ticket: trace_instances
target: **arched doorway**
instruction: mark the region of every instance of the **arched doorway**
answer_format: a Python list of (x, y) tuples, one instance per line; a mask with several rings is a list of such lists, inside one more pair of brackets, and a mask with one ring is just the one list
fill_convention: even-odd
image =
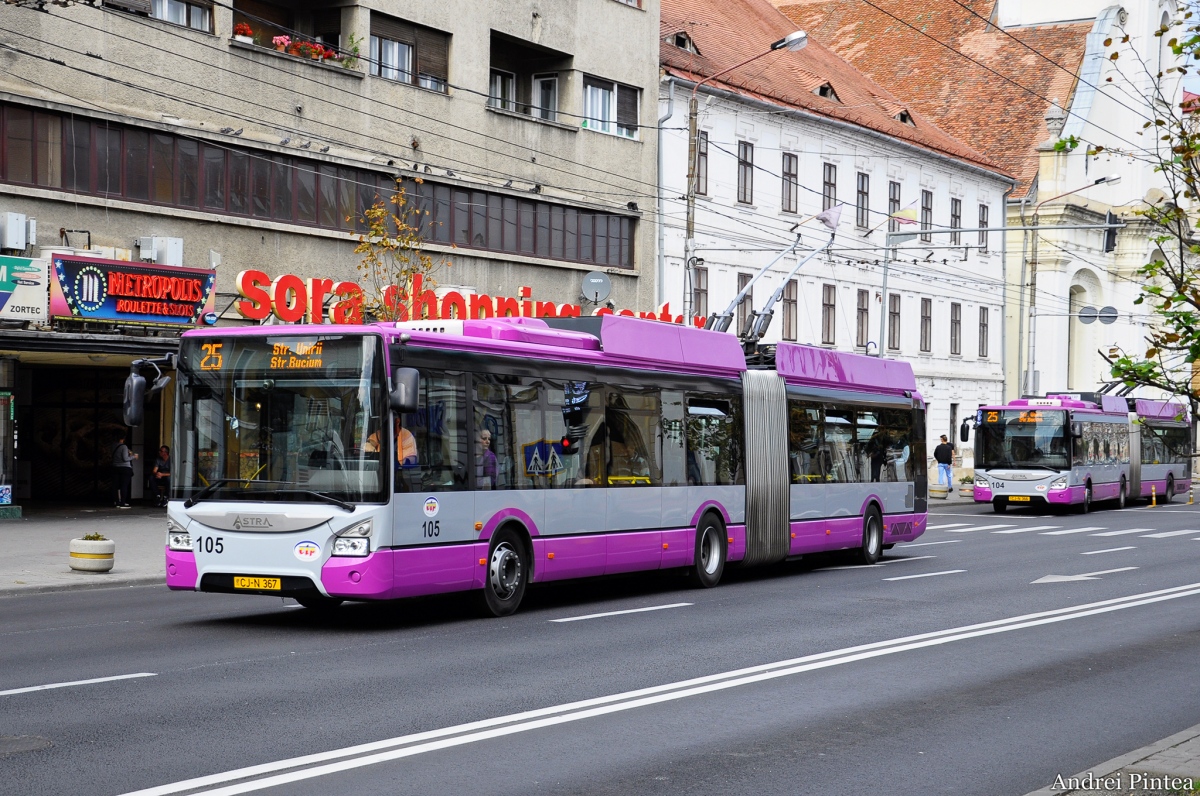
[(1068, 348), (1067, 386), (1069, 391), (1092, 391), (1098, 386), (1098, 380), (1095, 376), (1098, 356), (1095, 352), (1094, 335), (1095, 323), (1083, 324), (1079, 319), (1079, 311), (1085, 307), (1099, 308), (1101, 293), (1099, 279), (1090, 270), (1082, 269), (1073, 276), (1069, 292)]

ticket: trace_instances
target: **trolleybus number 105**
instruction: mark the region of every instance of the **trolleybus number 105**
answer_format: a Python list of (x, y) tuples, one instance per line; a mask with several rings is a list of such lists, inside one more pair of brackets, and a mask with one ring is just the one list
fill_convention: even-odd
[(214, 553), (218, 554), (223, 553), (224, 548), (223, 541), (223, 537), (203, 536), (195, 536), (194, 548), (196, 552)]

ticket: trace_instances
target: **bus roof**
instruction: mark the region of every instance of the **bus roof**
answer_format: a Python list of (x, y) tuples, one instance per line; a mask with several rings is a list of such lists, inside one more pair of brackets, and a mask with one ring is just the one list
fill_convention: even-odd
[(1127, 401), (1124, 397), (1102, 395), (1100, 404), (1066, 395), (1051, 394), (1043, 398), (1024, 398), (1011, 400), (1006, 404), (987, 406), (980, 406), (984, 410), (994, 410), (1038, 408), (1058, 408), (1097, 412), (1114, 415), (1127, 416), (1129, 410)]
[(917, 385), (911, 365), (907, 362), (790, 343), (780, 343), (776, 349), (775, 362), (777, 371), (787, 383), (861, 390), (865, 392), (916, 395)]
[(1134, 410), (1140, 418), (1161, 421), (1185, 423), (1190, 423), (1190, 414), (1188, 405), (1170, 400), (1137, 399), (1133, 400)]

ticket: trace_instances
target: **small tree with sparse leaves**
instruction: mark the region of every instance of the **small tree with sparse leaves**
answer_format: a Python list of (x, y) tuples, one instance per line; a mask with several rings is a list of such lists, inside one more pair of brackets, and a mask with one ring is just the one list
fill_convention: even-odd
[(429, 223), (429, 212), (412, 202), (401, 181), (397, 181), (397, 189), (387, 200), (377, 197), (373, 205), (362, 213), (366, 231), (358, 236), (359, 243), (353, 251), (363, 257), (357, 267), (363, 292), (362, 309), (364, 319), (391, 321), (405, 319), (408, 315), (402, 306), (402, 296), (415, 275), (420, 275), (426, 286), (431, 287), (437, 283), (431, 275), (442, 266), (449, 267), (449, 261), (443, 257), (436, 258), (425, 251), (423, 230)]

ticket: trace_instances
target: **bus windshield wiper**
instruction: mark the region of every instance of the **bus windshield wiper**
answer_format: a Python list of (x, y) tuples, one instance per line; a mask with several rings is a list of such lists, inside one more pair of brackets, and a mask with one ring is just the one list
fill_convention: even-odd
[(1061, 468), (1057, 468), (1042, 464), (1028, 463), (1022, 463), (1019, 467), (1029, 468), (1044, 469), (1056, 473), (1061, 472)]
[(355, 505), (328, 494), (313, 490), (298, 488), (283, 488), (275, 491), (284, 493), (308, 495), (341, 508), (344, 510), (352, 512), (356, 510)]
[(184, 508), (190, 508), (209, 496), (219, 488), (224, 485), (236, 479), (226, 478), (214, 481), (210, 483), (186, 501), (184, 503)]

